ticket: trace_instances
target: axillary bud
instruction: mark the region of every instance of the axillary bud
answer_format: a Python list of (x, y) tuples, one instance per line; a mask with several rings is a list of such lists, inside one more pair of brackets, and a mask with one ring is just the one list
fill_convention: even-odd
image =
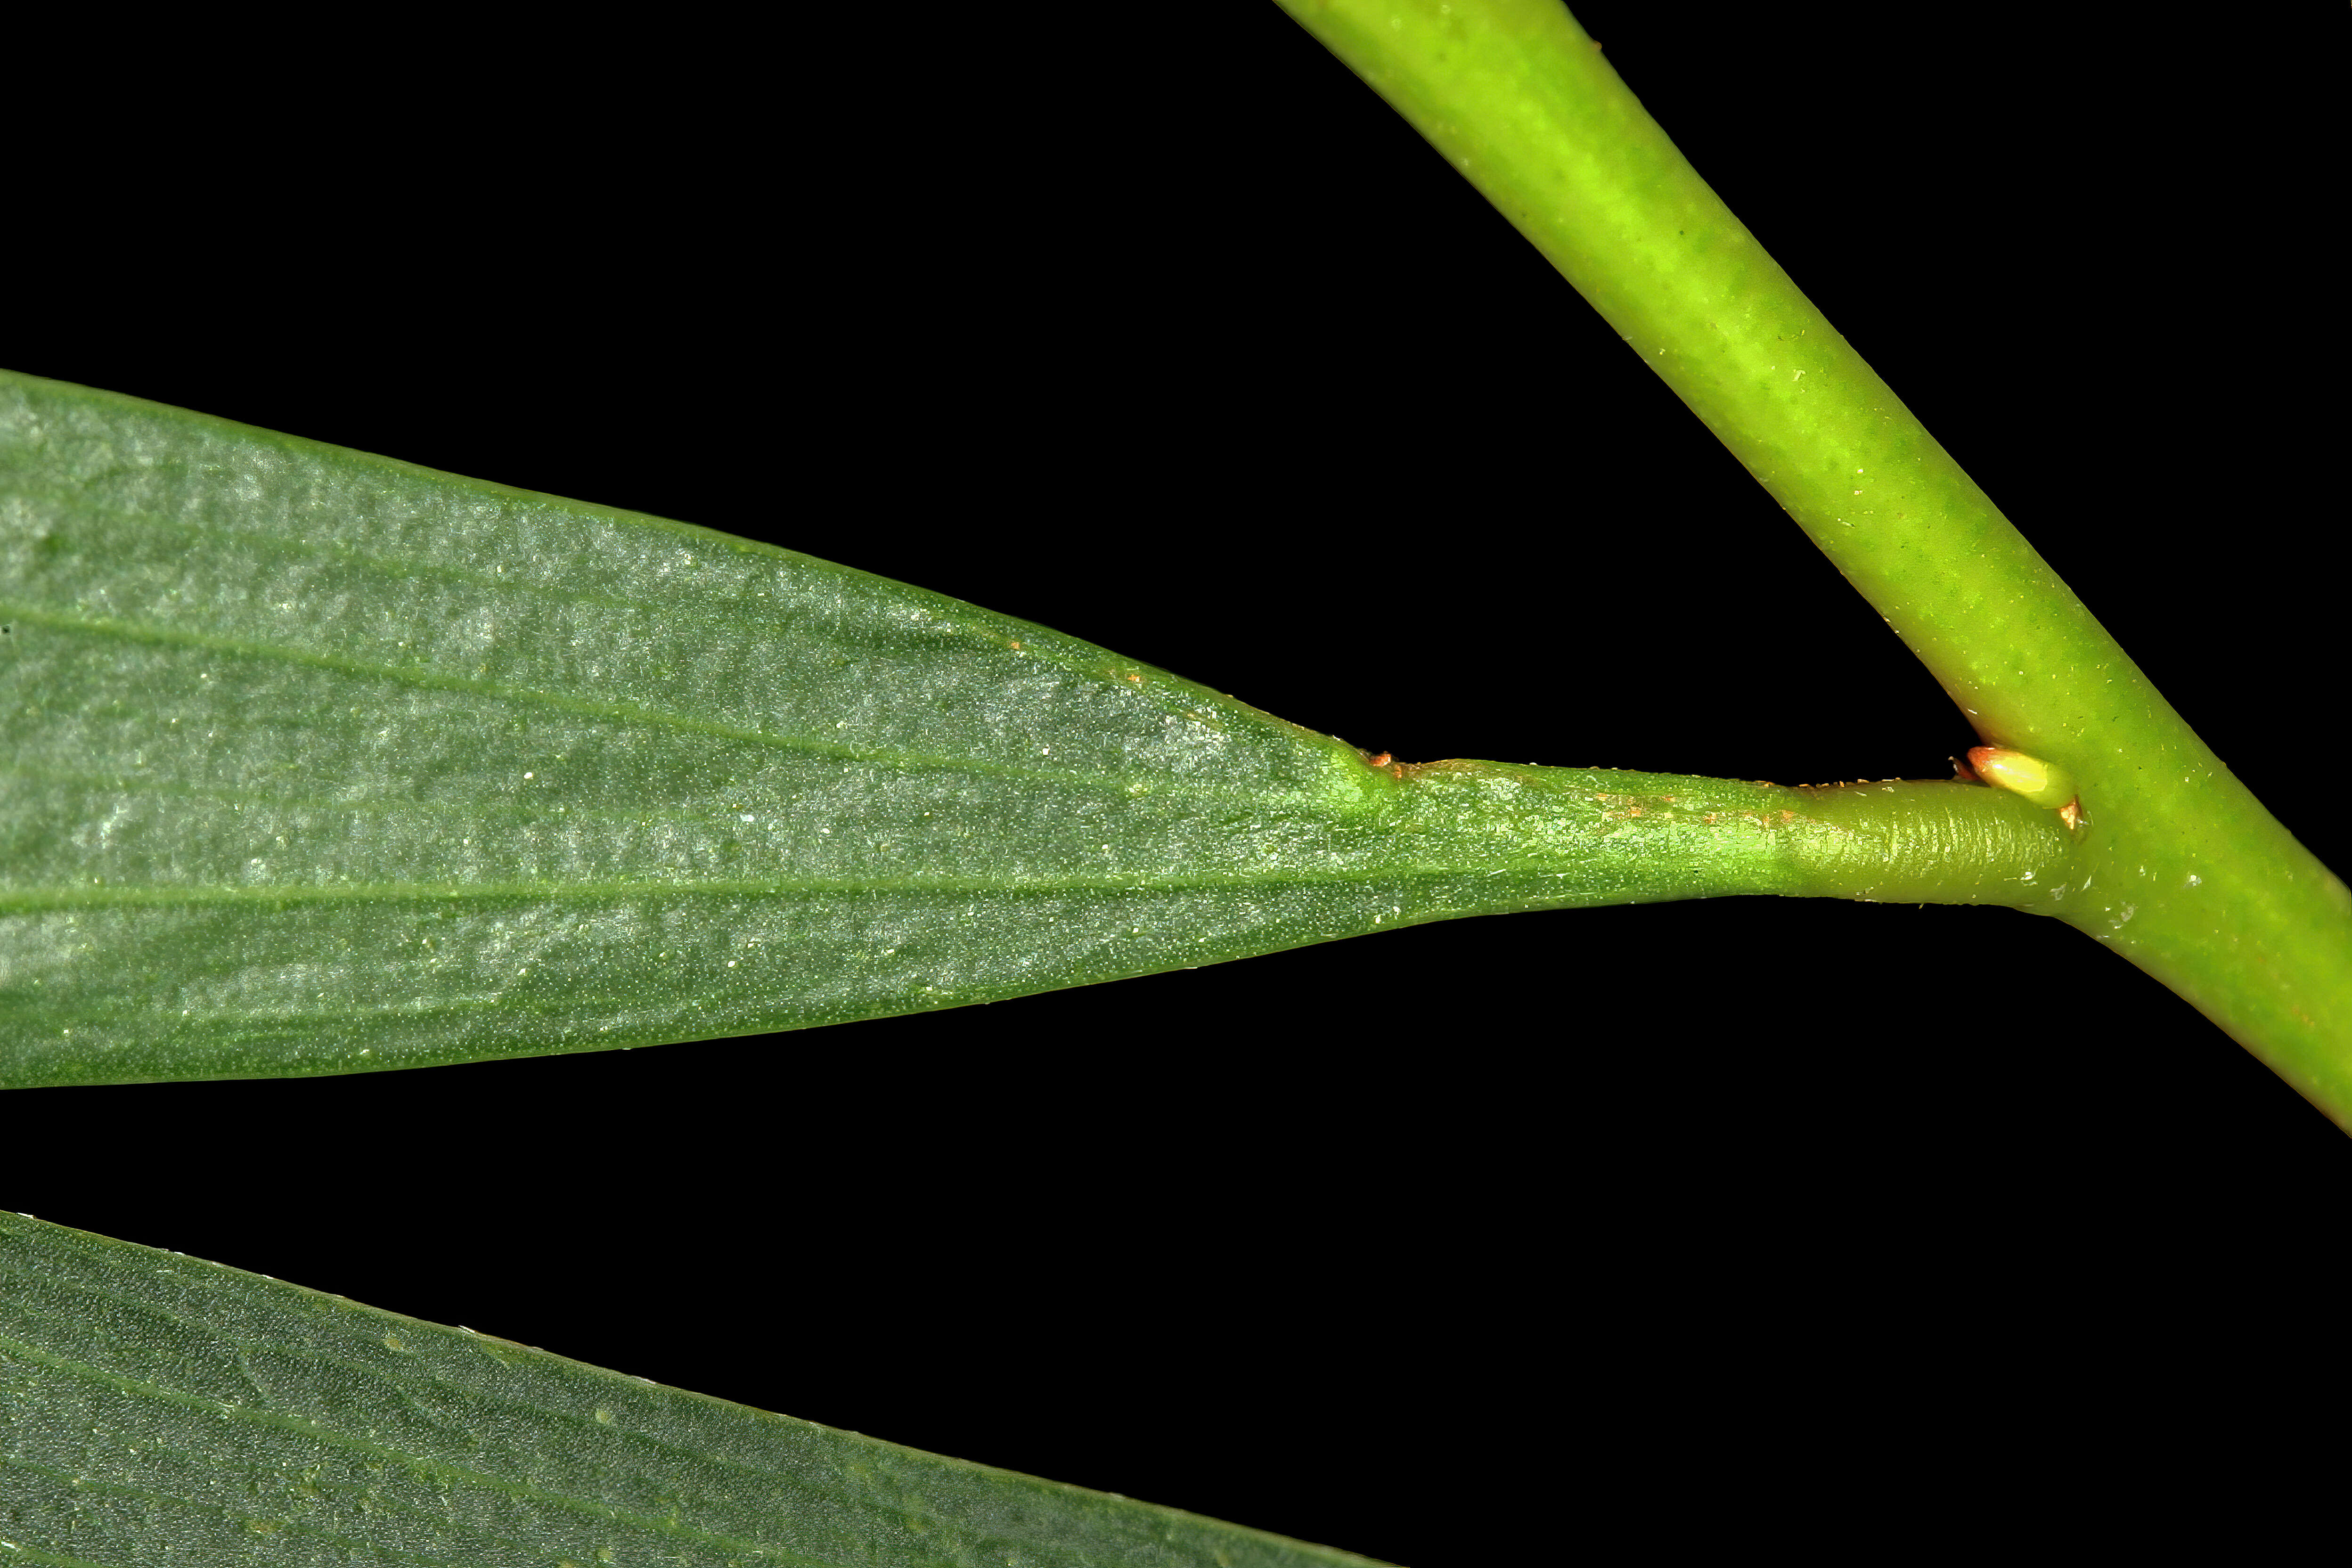
[(1985, 783), (2019, 794), (2035, 805), (2052, 809), (2062, 809), (2075, 800), (2079, 791), (2071, 774), (2063, 769), (2015, 750), (1994, 746), (1979, 746), (1968, 752), (1969, 763)]

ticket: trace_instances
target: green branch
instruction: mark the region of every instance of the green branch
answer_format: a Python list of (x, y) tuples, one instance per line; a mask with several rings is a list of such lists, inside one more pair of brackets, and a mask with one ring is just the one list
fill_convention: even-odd
[(1288, 11), (1405, 117), (1548, 258), (1762, 483), (1925, 662), (1988, 741), (2048, 760), (2080, 781), (2085, 876), (2054, 912), (2163, 981), (2221, 1026), (2337, 1122), (2352, 1129), (2352, 893), (2275, 822), (2172, 710), (2096, 620), (1714, 195), (1556, 0), (1281, 0)]

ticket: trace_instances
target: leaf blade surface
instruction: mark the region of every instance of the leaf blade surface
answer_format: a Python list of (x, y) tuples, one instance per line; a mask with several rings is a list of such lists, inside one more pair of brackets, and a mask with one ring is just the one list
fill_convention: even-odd
[(250, 1273), (11, 1215), (0, 1215), (0, 1538), (12, 1560), (142, 1568), (161, 1557), (223, 1564), (428, 1563), (467, 1568), (643, 1562), (726, 1568), (776, 1564), (908, 1568), (973, 1563), (1339, 1568), (1370, 1561), (1164, 1508), (968, 1463), (648, 1383), (483, 1334), (427, 1323)]
[(8, 795), (0, 824), (0, 1084), (344, 1071), (749, 1033), (941, 1006), (1218, 960), (1451, 911), (1459, 899), (1402, 897), (1366, 874), (1367, 838), (1334, 842), (1334, 816), (1367, 816), (1386, 783), (1352, 750), (1170, 675), (1004, 616), (750, 541), (446, 475), (80, 388), (10, 376), (0, 549)]

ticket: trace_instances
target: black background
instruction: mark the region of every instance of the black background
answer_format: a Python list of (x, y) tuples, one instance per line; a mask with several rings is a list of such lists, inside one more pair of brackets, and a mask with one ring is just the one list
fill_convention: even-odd
[[(1755, 1478), (1817, 1464), (1880, 1496), (1937, 1493), (1913, 1459), (1988, 1411), (2012, 1416), (2011, 1465), (2059, 1464), (2060, 1430), (2163, 1430), (2184, 1381), (2225, 1404), (2281, 1387), (2347, 1168), (2343, 1136), (2185, 1005), (2072, 930), (2005, 911), (1740, 900), (1471, 921), (986, 1007), (780, 1037), (343, 1079), (52, 1090), (9, 1100), (5, 1203), (62, 1223), (205, 1257), (766, 1408), (1433, 1568), (1624, 1521), (1682, 1485), (1769, 1515), (1806, 1498)], [(1974, 737), (1929, 678), (1770, 502), (1540, 259), (1391, 113), (1271, 5), (1164, 19), (1119, 7), (839, 25), (775, 41), (649, 24), (625, 37), (374, 37), (164, 96), (98, 95), (51, 133), (58, 225), (20, 269), (9, 365), (461, 472), (757, 536), (1050, 624), (1376, 750), (1807, 781), (1942, 773)], [(1701, 171), (2076, 588), (2218, 752), (2327, 861), (2350, 863), (2332, 803), (2339, 501), (2310, 499), (2336, 437), (2300, 385), (2332, 259), (2297, 227), (2315, 144), (2292, 38), (2114, 37), (2088, 13), (2020, 35), (1896, 14), (1857, 34), (1825, 18), (1595, 4), (1578, 14)]]

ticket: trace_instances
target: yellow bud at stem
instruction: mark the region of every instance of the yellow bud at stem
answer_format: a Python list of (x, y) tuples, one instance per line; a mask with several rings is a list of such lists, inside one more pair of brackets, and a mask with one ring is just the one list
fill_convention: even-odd
[(2075, 800), (2078, 791), (2071, 774), (2062, 768), (2007, 747), (1981, 746), (1969, 751), (1969, 764), (1985, 783), (2019, 794), (2035, 805), (2053, 809), (2063, 808)]

